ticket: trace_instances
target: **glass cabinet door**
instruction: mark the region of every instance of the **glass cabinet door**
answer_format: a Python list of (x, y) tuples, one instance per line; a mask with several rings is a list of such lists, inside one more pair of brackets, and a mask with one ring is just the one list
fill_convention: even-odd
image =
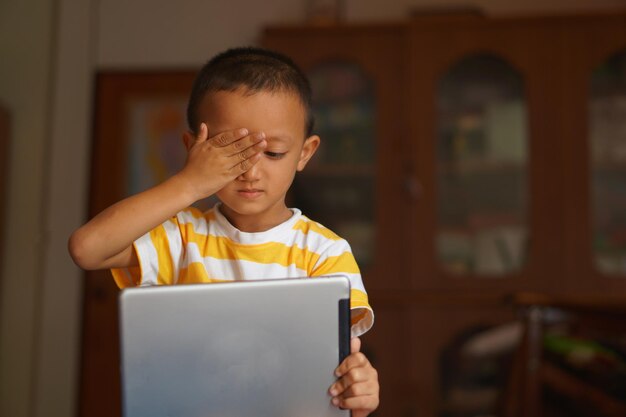
[(528, 237), (527, 212), (529, 196), (527, 184), (528, 145), (527, 116), (523, 79), (519, 73), (505, 61), (494, 55), (480, 54), (466, 57), (448, 70), (439, 81), (437, 95), (438, 122), (437, 127), (437, 212), (436, 253), (439, 264), (444, 271), (456, 275), (504, 276), (520, 270), (526, 261), (526, 249)]
[(313, 89), (313, 105), (315, 121), (313, 132), (321, 137), (322, 141), (319, 149), (305, 170), (297, 174), (291, 190), (291, 204), (302, 209), (306, 215), (328, 227), (350, 243), (356, 259), (362, 269), (373, 262), (375, 235), (374, 191), (375, 169), (374, 147), (375, 143), (375, 104), (373, 83), (358, 66), (348, 62), (332, 61), (315, 65), (307, 73)]
[(612, 56), (594, 71), (591, 77), (588, 114), (589, 120), (589, 127), (591, 178), (591, 204), (593, 256), (596, 269), (601, 273), (626, 278), (626, 50)]

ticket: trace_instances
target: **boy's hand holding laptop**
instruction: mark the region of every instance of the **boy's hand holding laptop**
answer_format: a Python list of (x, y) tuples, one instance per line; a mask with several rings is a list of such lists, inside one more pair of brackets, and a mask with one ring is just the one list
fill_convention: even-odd
[(351, 354), (339, 365), (335, 371), (335, 375), (340, 379), (331, 386), (329, 392), (332, 397), (332, 403), (336, 406), (346, 409), (352, 409), (352, 417), (363, 417), (368, 415), (371, 410), (375, 410), (379, 404), (379, 394), (378, 375), (376, 369), (372, 366), (367, 358), (360, 352), (361, 342), (359, 338), (355, 337), (350, 340)]

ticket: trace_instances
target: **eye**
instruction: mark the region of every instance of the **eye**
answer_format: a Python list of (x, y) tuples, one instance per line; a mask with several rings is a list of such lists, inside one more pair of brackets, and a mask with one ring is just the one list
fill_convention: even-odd
[(268, 157), (272, 159), (281, 159), (283, 156), (284, 158), (285, 153), (280, 153), (268, 151), (266, 151), (265, 154)]

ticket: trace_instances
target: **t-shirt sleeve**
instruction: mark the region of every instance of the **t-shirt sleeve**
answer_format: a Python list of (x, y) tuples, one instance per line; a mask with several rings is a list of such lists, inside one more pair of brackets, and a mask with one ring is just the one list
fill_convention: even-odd
[(349, 279), (351, 287), (351, 333), (352, 337), (357, 337), (365, 333), (373, 326), (374, 320), (374, 314), (373, 310), (369, 304), (367, 293), (364, 287), (358, 266), (347, 241), (342, 239), (333, 242), (327, 249), (323, 251), (320, 257), (315, 264), (314, 268), (311, 275), (316, 277), (325, 276), (344, 276)]
[(183, 254), (181, 233), (178, 218), (173, 217), (139, 238), (132, 244), (140, 265), (133, 268), (112, 268), (111, 272), (116, 283), (121, 288), (136, 286), (159, 285), (175, 284), (177, 280)]

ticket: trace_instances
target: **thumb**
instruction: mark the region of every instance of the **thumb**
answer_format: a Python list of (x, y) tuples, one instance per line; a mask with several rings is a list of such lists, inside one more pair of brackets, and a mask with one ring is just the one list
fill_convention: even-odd
[(208, 137), (208, 127), (204, 122), (200, 124), (200, 127), (198, 135), (196, 138), (196, 143), (198, 143), (206, 141)]
[(360, 338), (356, 337), (355, 337), (353, 338), (352, 338), (350, 343), (351, 345), (351, 353), (355, 353), (359, 352), (361, 347), (361, 343)]

